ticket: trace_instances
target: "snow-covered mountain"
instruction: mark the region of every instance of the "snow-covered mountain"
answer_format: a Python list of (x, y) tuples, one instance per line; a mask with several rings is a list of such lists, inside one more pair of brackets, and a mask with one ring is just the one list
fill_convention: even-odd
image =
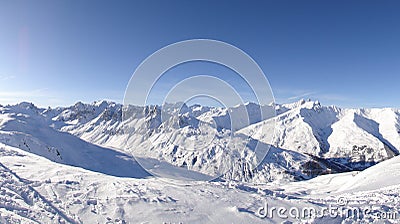
[(333, 106), (323, 106), (317, 101), (306, 101), (302, 100), (293, 104), (281, 105), (277, 106), (278, 115), (275, 120), (276, 121), (275, 130), (276, 136), (272, 142), (265, 138), (265, 132), (259, 133), (252, 133), (258, 127), (266, 127), (272, 120), (263, 121), (240, 130), (241, 133), (248, 134), (262, 142), (269, 143), (277, 147), (294, 150), (298, 152), (309, 154), (317, 157), (334, 160), (351, 167), (364, 167), (365, 163), (369, 164), (373, 164), (392, 157), (399, 154), (400, 144), (400, 110), (388, 108), (380, 109), (344, 109)]
[[(378, 214), (382, 211), (390, 212), (398, 209), (398, 155), (400, 144), (400, 111), (396, 109), (345, 109), (332, 106), (322, 106), (319, 102), (302, 100), (291, 104), (275, 105), (276, 116), (270, 118), (262, 115), (271, 113), (272, 106), (261, 106), (251, 103), (230, 108), (219, 108), (197, 105), (169, 105), (163, 108), (159, 106), (124, 106), (111, 102), (101, 101), (90, 104), (78, 103), (70, 107), (41, 109), (30, 103), (21, 103), (16, 105), (0, 106), (0, 223), (103, 223), (172, 222), (189, 221), (197, 223), (229, 222), (273, 223), (298, 220), (275, 217), (267, 220), (259, 218), (257, 211), (267, 201), (270, 206), (309, 206), (321, 209), (330, 205), (337, 199), (344, 196), (354, 201), (354, 206), (363, 206), (374, 203), (378, 206), (371, 210), (372, 214)], [(141, 167), (133, 157), (132, 153), (144, 163), (161, 167), (157, 172), (173, 171), (179, 174), (206, 178), (224, 173), (224, 181), (211, 182), (197, 181), (176, 185), (164, 179), (155, 179)], [(326, 218), (310, 220), (316, 223), (349, 223), (354, 221), (345, 217), (333, 220)], [(245, 110), (250, 119), (240, 119)], [(188, 200), (198, 197), (203, 203)], [(362, 217), (364, 221), (374, 220), (368, 217)], [(240, 120), (232, 126), (231, 120)]]
[[(264, 116), (271, 113), (272, 106), (261, 106), (251, 103), (230, 108), (217, 108), (199, 105), (187, 106), (183, 104), (164, 106), (131, 106), (127, 107), (111, 102), (101, 101), (90, 104), (78, 103), (70, 107), (41, 109), (27, 103), (2, 107), (0, 111), (0, 141), (11, 146), (18, 147), (61, 163), (78, 166), (93, 170), (102, 170), (105, 164), (98, 164), (100, 160), (127, 166), (137, 166), (129, 154), (133, 152), (137, 156), (162, 160), (177, 167), (213, 176), (217, 176), (226, 173), (225, 178), (231, 179), (264, 182), (279, 180), (292, 180), (307, 179), (321, 174), (360, 170), (397, 155), (400, 147), (400, 123), (399, 110), (387, 108), (383, 109), (344, 109), (333, 106), (323, 106), (317, 101), (302, 100), (291, 104), (275, 105), (276, 116), (271, 118)], [(133, 175), (120, 171), (120, 175)], [(108, 160), (110, 156), (117, 159)], [(100, 146), (116, 149), (111, 150)], [(142, 169), (139, 175), (144, 175)]]
[(32, 104), (26, 103), (22, 103), (14, 106), (0, 108), (0, 142), (7, 145), (19, 148), (24, 150), (47, 158), (53, 161), (107, 174), (115, 176), (138, 177), (148, 174), (136, 162), (132, 156), (125, 153), (89, 143), (77, 137), (66, 132), (59, 131), (53, 128), (54, 124), (51, 119), (48, 119), (43, 115), (49, 112), (36, 107)]
[[(247, 139), (248, 135), (260, 143), (264, 143), (289, 154), (293, 152), (302, 154), (306, 160), (324, 160), (323, 164), (330, 163), (345, 165), (345, 169), (363, 169), (398, 154), (400, 146), (400, 123), (399, 110), (387, 108), (383, 109), (345, 109), (334, 106), (323, 106), (317, 101), (309, 101), (301, 100), (291, 104), (276, 105), (277, 116), (273, 119), (263, 120), (260, 116), (262, 109), (265, 115), (270, 107), (266, 106), (262, 107), (251, 103), (245, 105), (249, 115), (249, 126), (240, 125), (232, 130), (240, 129), (234, 133), (224, 133), (223, 138), (234, 135), (235, 144), (246, 142), (246, 146), (249, 146)], [(153, 143), (146, 146), (152, 148), (157, 152), (164, 151), (174, 151), (175, 145), (184, 145), (179, 138), (175, 140), (175, 144), (169, 145), (164, 141), (160, 141), (159, 136), (165, 136), (161, 129), (161, 108), (146, 113), (145, 108), (135, 108), (137, 119), (127, 125), (132, 128), (124, 133), (126, 125), (122, 121), (121, 106), (109, 103), (108, 116), (94, 114), (94, 118), (85, 123), (74, 120), (69, 120), (70, 124), (60, 129), (69, 132), (90, 142), (120, 148), (125, 148), (131, 145), (140, 145), (144, 141), (143, 137), (150, 134), (142, 132), (149, 129), (145, 121), (151, 117), (151, 129), (155, 134), (150, 138)], [(175, 135), (182, 136), (194, 135), (199, 138), (199, 135), (192, 131), (200, 128), (194, 126), (195, 121), (210, 124), (219, 130), (218, 135), (230, 129), (230, 115), (241, 106), (234, 108), (213, 108), (196, 105), (185, 109), (185, 113), (180, 113), (181, 121), (187, 120), (188, 125), (175, 131)], [(181, 155), (182, 159), (173, 165), (180, 165), (189, 164), (196, 157), (193, 155)], [(64, 111), (76, 111), (73, 107)], [(210, 139), (210, 136), (205, 136), (204, 139)], [(170, 162), (176, 157), (172, 156)], [(327, 172), (334, 168), (328, 168)], [(115, 119), (110, 119), (111, 115)]]

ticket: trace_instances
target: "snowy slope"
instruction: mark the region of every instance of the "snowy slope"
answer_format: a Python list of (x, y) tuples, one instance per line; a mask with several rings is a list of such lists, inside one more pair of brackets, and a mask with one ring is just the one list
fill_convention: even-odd
[[(398, 223), (400, 184), (397, 177), (399, 172), (398, 157), (391, 159), (359, 173), (334, 174), (321, 176), (308, 181), (293, 182), (285, 185), (268, 184), (256, 185), (237, 182), (187, 182), (176, 185), (159, 178), (121, 178), (59, 164), (19, 149), (1, 144), (0, 149), (0, 222), (5, 223), (160, 223), (164, 222), (179, 223), (283, 223), (349, 223), (383, 223)], [(372, 205), (371, 215), (387, 214), (397, 213), (397, 219), (378, 220), (372, 217), (352, 218), (340, 217), (332, 218), (328, 216), (321, 218), (304, 217), (300, 220), (293, 217), (281, 218), (275, 213), (274, 217), (261, 218), (258, 211), (267, 203), (269, 208), (273, 207), (296, 208), (313, 208), (319, 211), (332, 205), (336, 205), (338, 200), (345, 198), (350, 206), (363, 208)], [(384, 188), (379, 187), (381, 183), (385, 183)]]
[(378, 164), (365, 170), (350, 178), (348, 182), (341, 187), (340, 187), (339, 191), (343, 192), (347, 192), (372, 190), (376, 190), (387, 187), (395, 185), (400, 185), (400, 172), (399, 174), (400, 166), (400, 156), (396, 156), (396, 157)]
[(0, 172), (1, 176), (0, 181), (1, 190), (0, 195), (0, 219), (2, 223), (24, 222), (29, 223), (157, 223), (168, 222), (177, 223), (181, 222), (198, 223), (280, 223), (283, 219), (263, 220), (257, 216), (257, 209), (267, 201), (272, 206), (277, 206), (282, 203), (306, 206), (307, 202), (289, 200), (277, 198), (263, 192), (257, 193), (257, 189), (240, 184), (200, 182), (193, 183), (189, 182), (184, 185), (176, 185), (161, 179), (120, 178), (92, 172), (78, 168), (61, 165), (12, 147), (2, 145), (0, 153)]

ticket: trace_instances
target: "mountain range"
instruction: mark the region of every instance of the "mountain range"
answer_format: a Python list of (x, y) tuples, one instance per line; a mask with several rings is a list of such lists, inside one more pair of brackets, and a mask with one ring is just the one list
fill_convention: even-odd
[[(197, 105), (188, 106), (182, 103), (178, 107), (170, 106), (167, 110), (159, 106), (125, 106), (112, 102), (100, 101), (89, 104), (79, 103), (69, 107), (50, 108), (44, 109), (29, 103), (23, 103), (0, 107), (0, 142), (34, 153), (60, 163), (77, 166), (118, 176), (142, 176), (147, 173), (137, 165), (133, 156), (148, 158), (201, 174), (228, 179), (255, 182), (267, 182), (281, 180), (298, 180), (309, 179), (322, 174), (361, 170), (399, 154), (400, 142), (400, 110), (388, 108), (378, 109), (346, 109), (333, 106), (323, 106), (317, 101), (301, 100), (295, 103), (263, 106), (252, 103), (248, 103), (229, 108), (219, 108)], [(153, 161), (147, 168), (154, 174), (166, 175), (162, 170), (151, 169), (156, 166)], [(273, 108), (276, 115), (264, 119), (263, 114), (270, 114)], [(163, 117), (163, 112), (169, 115)]]

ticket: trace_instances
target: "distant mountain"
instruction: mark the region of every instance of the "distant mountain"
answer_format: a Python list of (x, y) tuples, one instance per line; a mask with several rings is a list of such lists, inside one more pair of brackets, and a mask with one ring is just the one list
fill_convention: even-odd
[(21, 103), (17, 105), (4, 107), (0, 107), (0, 142), (6, 145), (14, 147), (42, 156), (59, 163), (70, 165), (114, 176), (129, 177), (142, 177), (148, 175), (137, 163), (131, 155), (118, 151), (96, 145), (83, 140), (78, 137), (66, 132), (61, 132), (53, 127), (62, 124), (53, 121), (51, 117), (47, 117), (46, 115), (60, 116), (67, 111), (58, 109), (52, 111), (48, 110), (40, 109), (29, 103)]
[[(197, 105), (170, 105), (163, 108), (159, 106), (134, 106), (124, 107), (113, 102), (101, 101), (90, 104), (78, 103), (70, 107), (41, 109), (29, 103), (0, 107), (0, 142), (32, 152), (58, 162), (115, 174), (116, 170), (101, 170), (104, 162), (114, 166), (137, 167), (135, 161), (119, 163), (118, 158), (129, 158), (129, 153), (164, 161), (178, 167), (214, 176), (227, 172), (224, 177), (231, 179), (264, 182), (282, 180), (306, 179), (327, 173), (333, 173), (363, 169), (399, 154), (400, 145), (400, 111), (396, 109), (345, 109), (332, 106), (323, 106), (317, 101), (303, 100), (290, 104), (260, 106), (251, 102), (231, 108), (219, 108)], [(276, 116), (272, 117), (265, 116), (272, 113), (272, 109), (276, 109)], [(125, 167), (119, 176), (127, 175)], [(109, 156), (115, 159), (108, 161)], [(144, 175), (141, 170), (138, 175)]]
[[(261, 141), (285, 149), (289, 149), (323, 158), (330, 158), (341, 161), (348, 165), (360, 165), (363, 163), (373, 163), (381, 161), (399, 154), (400, 144), (400, 110), (388, 108), (380, 109), (344, 109), (333, 106), (323, 106), (317, 101), (306, 101), (302, 100), (293, 104), (287, 104), (277, 106), (278, 115), (274, 121), (276, 121), (275, 130), (276, 138), (271, 142), (264, 137), (263, 133), (255, 133), (252, 137)], [(270, 119), (247, 127), (239, 132), (247, 134), (252, 134), (252, 130), (265, 126), (272, 122)]]

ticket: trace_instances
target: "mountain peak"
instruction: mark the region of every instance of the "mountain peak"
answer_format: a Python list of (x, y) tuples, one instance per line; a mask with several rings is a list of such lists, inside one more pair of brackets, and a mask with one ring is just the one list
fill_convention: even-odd
[(22, 102), (15, 105), (15, 106), (26, 109), (30, 109), (37, 108), (32, 102)]
[(283, 107), (289, 109), (293, 109), (301, 107), (304, 107), (311, 108), (315, 106), (321, 106), (320, 102), (317, 100), (314, 101), (310, 99), (301, 99), (295, 102), (282, 104), (280, 105)]

